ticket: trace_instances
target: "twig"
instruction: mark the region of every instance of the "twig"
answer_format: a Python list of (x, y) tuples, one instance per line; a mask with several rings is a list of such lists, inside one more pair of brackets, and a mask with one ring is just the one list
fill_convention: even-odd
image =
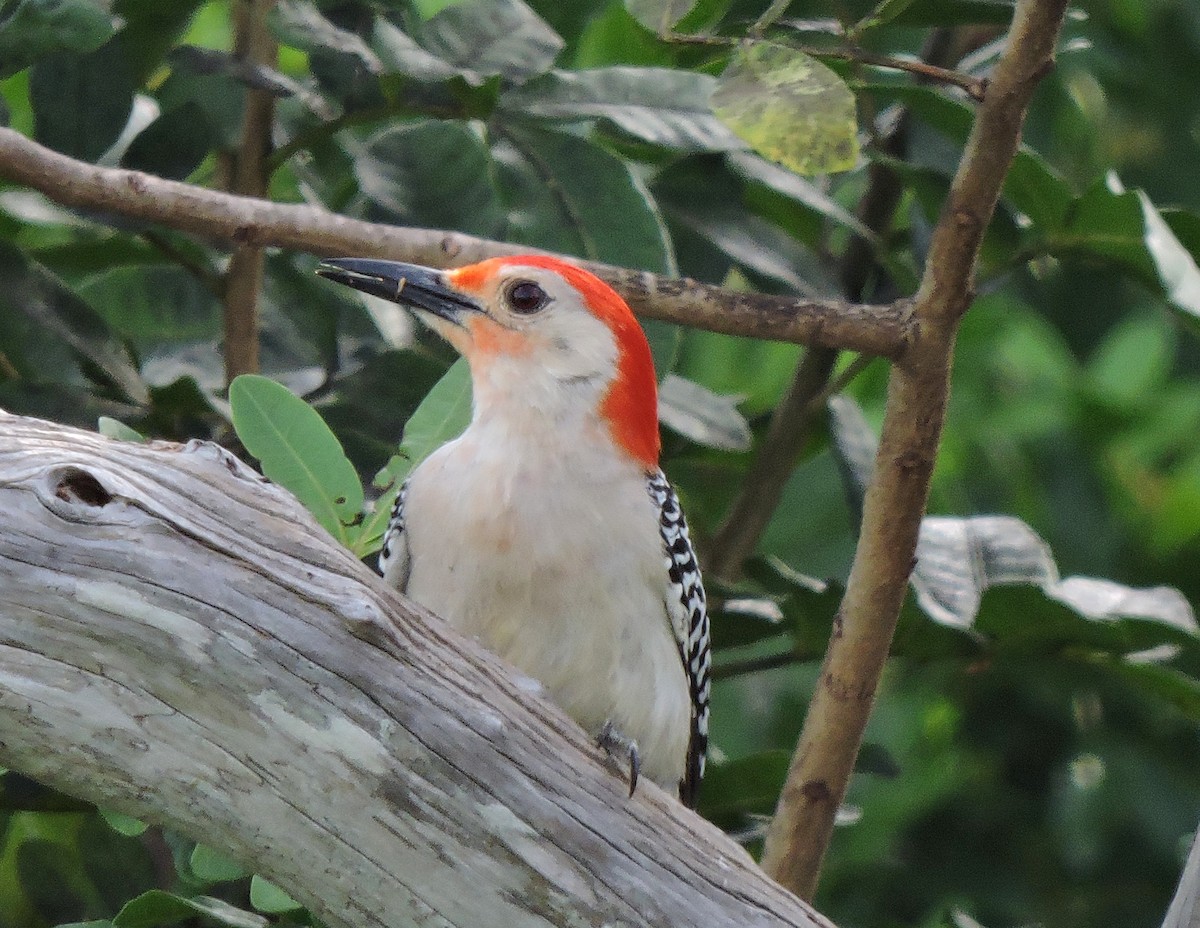
[[(749, 34), (752, 40), (765, 42), (820, 59), (834, 59), (911, 73), (926, 80), (958, 87), (977, 101), (983, 101), (989, 81), (963, 72), (929, 63), (921, 60), (873, 52), (854, 46), (830, 48), (795, 45), (778, 39), (766, 40), (752, 30)], [(661, 36), (663, 40), (674, 44), (697, 45), (726, 48), (740, 44), (746, 40), (718, 35), (669, 32)]]
[[(235, 250), (225, 276), (223, 292), (224, 316), (223, 346), (227, 386), (239, 374), (257, 372), (259, 365), (258, 308), (263, 279), (264, 255), (261, 246), (241, 243)], [(271, 147), (275, 97), (268, 89), (253, 88), (246, 90), (241, 139), (235, 156), (231, 190), (235, 193), (261, 198), (267, 191), (269, 177), (266, 160)], [(266, 25), (266, 17), (275, 0), (238, 0), (235, 9), (235, 57), (253, 66), (277, 64), (278, 46)]]
[(806, 655), (801, 654), (794, 650), (788, 650), (782, 652), (715, 664), (712, 671), (712, 680), (719, 680), (778, 668), (802, 661), (812, 659)]
[(976, 259), (1006, 174), (1016, 152), (1027, 107), (1040, 78), (1052, 67), (1054, 51), (1068, 0), (1021, 0), (1017, 7), (1008, 40), (979, 113), (933, 236), (914, 310), (914, 341), (892, 370), (885, 417), (873, 479), (866, 492), (860, 536), (845, 595), (834, 626), (820, 676), (778, 806), (767, 835), (762, 865), (770, 874), (803, 897), (811, 898), (879, 683), (907, 585), (943, 423), (955, 335), (962, 316), (971, 302)]
[(811, 423), (820, 410), (812, 401), (824, 388), (837, 358), (837, 351), (832, 349), (811, 349), (805, 353), (787, 392), (776, 407), (764, 437), (726, 517), (713, 535), (704, 564), (706, 570), (715, 576), (730, 580), (736, 579), (744, 562), (752, 553), (777, 507), (785, 486), (809, 437)]
[[(210, 239), (263, 246), (276, 246), (323, 256), (340, 255), (401, 259), (438, 267), (457, 266), (501, 254), (527, 253), (535, 249), (445, 231), (389, 226), (345, 218), (308, 205), (283, 204), (227, 194), (127, 170), (97, 167), (56, 153), (7, 128), (0, 128), (0, 177), (35, 188), (62, 205), (100, 211), (161, 224)], [(874, 356), (899, 357), (908, 339), (907, 299), (879, 307), (838, 300), (813, 300), (734, 291), (688, 279), (673, 278), (591, 262), (579, 262), (615, 286), (642, 316), (734, 335), (857, 350)]]

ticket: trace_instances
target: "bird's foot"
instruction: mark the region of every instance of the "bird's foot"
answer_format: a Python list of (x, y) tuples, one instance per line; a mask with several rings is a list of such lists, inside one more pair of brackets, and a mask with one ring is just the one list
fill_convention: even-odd
[(605, 722), (596, 738), (597, 744), (601, 747), (613, 758), (628, 763), (629, 773), (629, 797), (633, 796), (637, 786), (640, 770), (640, 757), (637, 742), (619, 732), (615, 727), (613, 721), (610, 719)]

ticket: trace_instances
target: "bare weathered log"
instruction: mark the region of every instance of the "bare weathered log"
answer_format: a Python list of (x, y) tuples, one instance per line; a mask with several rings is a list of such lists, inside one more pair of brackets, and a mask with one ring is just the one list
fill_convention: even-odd
[(73, 795), (182, 831), (270, 877), (333, 926), (478, 925), (830, 926), (828, 922), (765, 876), (736, 843), (648, 782), (629, 800), (626, 781), (568, 718), (539, 695), (537, 685), (395, 594), (320, 529), (294, 499), (215, 446), (117, 443), (94, 434), (0, 413), (0, 762)]

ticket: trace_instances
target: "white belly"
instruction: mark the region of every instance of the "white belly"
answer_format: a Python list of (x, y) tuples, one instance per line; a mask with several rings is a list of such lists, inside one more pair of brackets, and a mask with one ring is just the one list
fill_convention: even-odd
[(644, 775), (673, 790), (683, 776), (690, 729), (690, 698), (679, 652), (663, 605), (668, 583), (656, 512), (645, 487), (646, 478), (637, 465), (623, 460), (597, 461), (593, 452), (583, 456), (590, 473), (582, 472), (577, 449), (540, 449), (535, 461), (518, 461), (492, 436), (471, 430), (427, 459), (410, 478), (405, 508), (406, 538), (411, 557), (407, 594), (539, 681), (562, 708), (594, 736), (610, 718), (619, 732), (638, 741)]

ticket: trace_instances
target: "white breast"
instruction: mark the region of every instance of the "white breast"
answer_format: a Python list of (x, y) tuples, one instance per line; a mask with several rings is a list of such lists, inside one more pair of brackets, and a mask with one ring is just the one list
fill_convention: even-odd
[(405, 507), (407, 544), (412, 557), (407, 594), (544, 684), (552, 698), (593, 735), (610, 718), (619, 732), (638, 741), (644, 775), (673, 790), (683, 775), (690, 728), (690, 700), (684, 670), (664, 605), (668, 580), (656, 514), (641, 466), (614, 451), (607, 433), (585, 427), (527, 433), (526, 427), (493, 417), (473, 424), (462, 437), (438, 450), (410, 477)]

